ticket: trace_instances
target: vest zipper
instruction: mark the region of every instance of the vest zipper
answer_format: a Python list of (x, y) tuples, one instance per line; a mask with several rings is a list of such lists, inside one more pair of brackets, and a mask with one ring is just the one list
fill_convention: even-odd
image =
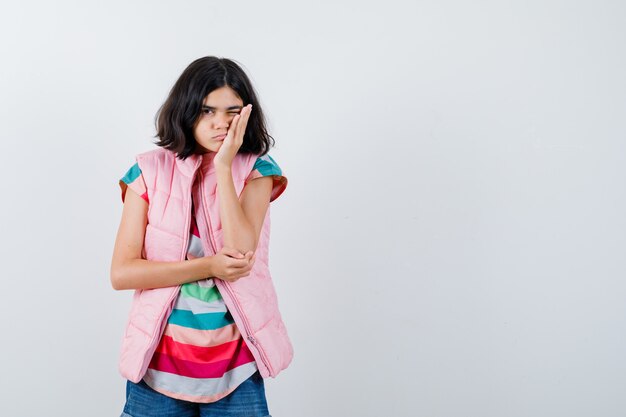
[[(187, 259), (187, 254), (188, 246), (190, 241), (189, 232), (191, 224), (191, 211), (193, 206), (192, 204), (187, 212), (186, 210), (185, 227), (186, 233), (184, 241), (183, 246), (182, 252), (180, 258), (183, 261)], [(176, 287), (178, 291), (174, 291), (172, 296), (170, 298), (168, 304), (173, 308), (171, 305), (179, 293), (182, 285), (178, 284)], [(162, 325), (161, 334), (165, 326), (166, 325)], [(193, 182), (192, 182), (190, 192), (193, 188)], [(192, 203), (193, 201), (193, 195), (192, 197)], [(169, 314), (168, 317), (169, 320)], [(161, 335), (158, 336), (161, 337)]]
[(188, 247), (190, 240), (190, 233), (192, 212), (193, 206), (193, 185), (194, 181), (192, 181), (190, 189), (190, 194), (192, 199), (192, 203), (189, 205), (189, 209), (186, 212), (185, 227), (185, 231), (186, 231), (184, 235), (185, 237), (184, 241), (183, 248), (180, 258), (183, 261), (187, 259), (187, 253)]
[[(190, 241), (189, 232), (191, 224), (191, 211), (193, 206), (192, 204), (186, 212), (185, 224), (186, 236), (184, 240), (182, 252), (180, 258), (183, 261), (187, 259), (187, 254), (188, 246)], [(168, 304), (171, 307), (170, 312), (173, 307), (171, 304), (176, 298), (180, 291), (182, 285), (178, 284), (176, 287), (178, 291), (173, 291), (173, 295), (170, 297)], [(163, 330), (166, 324), (162, 324), (160, 333), (164, 331)], [(192, 182), (190, 192), (193, 188), (193, 182)], [(192, 197), (192, 203), (193, 201), (193, 195)], [(159, 334), (159, 338), (162, 336)], [(167, 320), (161, 322), (165, 322)], [(168, 316), (169, 319), (169, 313)]]
[(247, 338), (258, 351), (264, 364), (269, 371), (270, 375), (275, 375), (269, 361), (266, 356), (264, 351), (252, 335), (247, 320), (243, 314), (240, 308), (238, 303), (235, 299), (233, 292), (229, 285), (229, 283), (222, 281), (223, 286), (227, 291), (244, 325), (246, 333)]
[[(162, 336), (163, 332), (172, 309), (173, 309), (173, 303), (180, 291), (181, 286), (179, 283), (176, 287), (176, 291), (172, 291), (172, 295), (169, 297), (167, 305), (169, 306), (167, 310), (163, 312), (159, 318), (159, 324), (160, 328), (153, 335), (150, 345), (152, 348), (146, 358), (142, 368), (142, 379), (145, 374), (154, 353)], [(181, 260), (185, 260), (189, 242), (189, 232), (191, 224), (191, 207), (187, 212), (185, 221), (187, 234), (184, 240), (183, 248), (181, 256)]]
[[(275, 375), (269, 361), (264, 351), (253, 336), (248, 322), (240, 307), (228, 282), (215, 278), (221, 282), (221, 286), (225, 288), (242, 322), (245, 332), (246, 337), (258, 351), (264, 364), (269, 371), (270, 375)], [(214, 255), (217, 253), (216, 245), (214, 239), (210, 218), (206, 204), (204, 204), (202, 204), (207, 222), (207, 226), (209, 230), (209, 242)], [(200, 168), (199, 173), (201, 179), (200, 192), (200, 196), (203, 203), (205, 202), (204, 193), (204, 188), (202, 184), (203, 175)]]

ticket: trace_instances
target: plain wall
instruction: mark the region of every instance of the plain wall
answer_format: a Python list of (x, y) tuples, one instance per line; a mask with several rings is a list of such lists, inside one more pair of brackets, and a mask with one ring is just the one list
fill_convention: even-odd
[(132, 292), (112, 290), (109, 280), (110, 259), (122, 208), (118, 182), (140, 152), (153, 149), (154, 115), (182, 70), (194, 59), (208, 54), (232, 58), (243, 64), (256, 86), (277, 145), (271, 152), (290, 181), (286, 192), (272, 204), (271, 268), (282, 312), (296, 351), (292, 365), (275, 379), (266, 380), (268, 401), (273, 417), (406, 416), (452, 417), (459, 416), (626, 416), (626, 264), (626, 165), (626, 4), (618, 1), (358, 1), (316, 2), (262, 1), (96, 1), (60, 1), (4, 2), (0, 5), (0, 115), (2, 195), (0, 214), (3, 292), (0, 403), (1, 416), (118, 416), (123, 405), (125, 382), (117, 372), (117, 359)]

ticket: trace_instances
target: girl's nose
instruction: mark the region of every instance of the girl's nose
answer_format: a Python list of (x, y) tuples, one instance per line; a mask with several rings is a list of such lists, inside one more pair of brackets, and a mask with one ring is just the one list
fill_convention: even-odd
[(215, 118), (214, 120), (214, 124), (216, 129), (224, 128), (228, 128), (229, 124), (229, 117), (226, 115), (222, 113), (217, 113)]

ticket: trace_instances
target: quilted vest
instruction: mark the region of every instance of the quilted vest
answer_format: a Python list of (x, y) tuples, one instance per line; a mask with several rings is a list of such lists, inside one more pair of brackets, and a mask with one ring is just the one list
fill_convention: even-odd
[[(142, 255), (146, 260), (163, 261), (180, 261), (186, 259), (193, 200), (196, 219), (205, 255), (212, 256), (223, 247), (222, 229), (219, 212), (219, 202), (215, 169), (212, 163), (202, 163), (203, 158), (213, 158), (215, 153), (211, 152), (201, 155), (193, 155), (182, 161), (173, 152), (159, 148), (137, 155), (136, 159), (145, 181), (149, 200), (148, 219)], [(279, 311), (277, 299), (269, 269), (270, 208), (268, 208), (261, 231), (256, 252), (256, 260), (249, 275), (231, 283), (215, 278), (215, 283), (236, 324), (254, 357), (262, 377), (274, 377), (289, 365), (293, 356), (293, 349)], [(164, 288), (135, 290), (122, 344), (119, 366), (120, 373), (127, 379), (136, 383), (143, 378), (159, 341), (179, 290), (181, 285)], [(258, 155), (250, 154), (237, 154), (231, 164), (235, 189), (238, 196), (243, 191), (245, 180), (251, 171)], [(193, 197), (192, 192), (194, 180), (202, 182)], [(127, 187), (122, 183), (122, 200)]]

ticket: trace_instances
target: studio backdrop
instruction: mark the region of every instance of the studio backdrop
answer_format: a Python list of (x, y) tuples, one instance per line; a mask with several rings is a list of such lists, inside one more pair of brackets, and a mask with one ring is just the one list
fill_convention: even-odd
[(53, 1), (3, 2), (0, 6), (0, 134), (2, 138), (0, 220), (3, 288), (0, 407), (1, 416), (118, 416), (125, 401), (125, 382), (116, 367), (132, 293), (111, 288), (109, 268), (122, 205), (118, 183), (138, 153), (154, 149), (154, 116), (181, 71), (196, 58), (212, 55), (234, 59), (248, 72), (262, 102), (276, 146), (270, 151), (290, 182), (283, 196), (271, 204), (271, 272), (295, 353), (291, 366), (265, 385), (273, 417), (416, 416), (441, 417), (489, 417), (622, 416), (626, 414), (626, 282), (626, 186), (626, 4), (618, 1), (401, 1), (108, 1)]

